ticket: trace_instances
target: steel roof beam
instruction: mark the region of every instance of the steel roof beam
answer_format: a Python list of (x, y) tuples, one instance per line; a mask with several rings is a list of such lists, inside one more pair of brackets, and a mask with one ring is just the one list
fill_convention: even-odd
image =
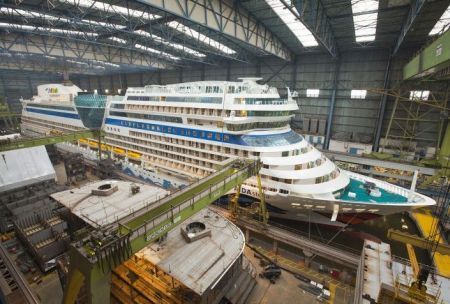
[(37, 35), (33, 32), (0, 34), (0, 51), (7, 52), (13, 52), (33, 54), (38, 54), (48, 56), (62, 57), (66, 59), (94, 60), (107, 62), (117, 64), (123, 64), (160, 69), (164, 69), (173, 67), (163, 62), (154, 56), (145, 54), (139, 51), (122, 48), (115, 48), (111, 46), (104, 45), (90, 41), (71, 39), (67, 37), (62, 37), (41, 35)]
[(338, 51), (334, 35), (331, 24), (321, 0), (312, 1), (306, 0), (299, 0), (295, 1), (296, 11), (283, 0), (281, 0), (284, 5), (307, 27), (318, 41), (318, 42), (324, 46), (331, 56), (336, 57), (338, 56)]
[[(240, 52), (234, 55), (223, 54), (203, 45), (202, 41), (194, 37), (187, 39), (178, 39), (180, 35), (177, 31), (165, 25), (166, 23), (179, 19), (179, 17), (164, 13), (159, 13), (157, 18), (150, 20), (140, 20), (126, 14), (117, 13), (114, 20), (111, 16), (103, 15), (99, 15), (97, 10), (89, 9), (84, 7), (66, 12), (68, 3), (63, 1), (59, 2), (55, 2), (59, 3), (50, 10), (39, 8), (23, 3), (19, 6), (5, 5), (9, 12), (1, 12), (0, 18), (10, 23), (33, 26), (51, 27), (57, 29), (74, 30), (86, 33), (82, 38), (87, 38), (94, 33), (96, 35), (89, 40), (96, 40), (97, 42), (122, 48), (127, 48), (135, 50), (134, 45), (136, 43), (168, 53), (184, 60), (197, 63), (212, 64), (218, 64), (217, 56), (219, 56), (234, 60), (248, 62), (247, 54), (240, 48)], [(184, 51), (179, 47), (173, 47), (175, 44), (207, 54), (214, 56), (200, 58)], [(144, 30), (150, 34), (157, 35), (167, 41), (167, 43), (161, 43), (156, 39), (151, 39), (135, 34), (139, 30)], [(112, 37), (123, 39), (126, 43), (108, 40)], [(19, 14), (24, 10), (26, 14)], [(48, 35), (54, 35), (50, 31)], [(146, 14), (150, 13), (147, 8)], [(34, 17), (30, 17), (31, 13)], [(233, 48), (237, 48), (234, 44)]]
[(264, 53), (274, 55), (288, 61), (292, 59), (291, 51), (266, 27), (257, 20), (247, 11), (241, 7), (236, 2), (229, 0), (205, 0), (201, 1), (187, 0), (173, 0), (169, 1), (153, 0), (138, 0), (140, 2), (174, 15), (178, 16), (186, 20), (244, 42), (249, 45), (263, 51)]
[(406, 36), (409, 32), (411, 28), (421, 11), (426, 1), (427, 0), (413, 0), (407, 17), (403, 25), (399, 36), (396, 42), (396, 44), (393, 50), (392, 51), (392, 56), (395, 56), (402, 44)]

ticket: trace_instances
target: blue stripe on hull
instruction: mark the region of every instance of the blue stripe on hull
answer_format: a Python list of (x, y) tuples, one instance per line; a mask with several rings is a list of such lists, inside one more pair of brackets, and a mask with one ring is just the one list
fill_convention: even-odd
[(106, 124), (109, 125), (126, 127), (134, 129), (144, 130), (166, 134), (170, 134), (192, 138), (207, 140), (217, 142), (222, 142), (245, 146), (250, 146), (241, 138), (244, 136), (248, 140), (254, 138), (263, 138), (284, 137), (294, 132), (293, 131), (285, 132), (285, 133), (269, 135), (236, 135), (232, 134), (188, 128), (168, 126), (159, 124), (140, 122), (131, 121), (112, 118), (106, 118)]
[(73, 119), (80, 119), (79, 115), (75, 113), (59, 112), (60, 111), (47, 110), (32, 108), (28, 107), (26, 108), (27, 112), (29, 112), (43, 114), (48, 115), (61, 117)]

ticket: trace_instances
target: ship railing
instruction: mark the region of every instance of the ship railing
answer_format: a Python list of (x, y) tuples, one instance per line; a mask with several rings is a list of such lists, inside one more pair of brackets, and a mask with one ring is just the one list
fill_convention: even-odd
[[(410, 196), (409, 195), (409, 190), (401, 187), (399, 186), (393, 185), (389, 183), (380, 180), (376, 180), (376, 184), (382, 188), (389, 191), (389, 192), (406, 197)], [(351, 176), (352, 178), (364, 183), (366, 180), (362, 178), (355, 174), (351, 174)]]
[(296, 102), (292, 100), (286, 99), (268, 99), (248, 98), (235, 98), (234, 103), (234, 104), (255, 105), (280, 105), (295, 104)]

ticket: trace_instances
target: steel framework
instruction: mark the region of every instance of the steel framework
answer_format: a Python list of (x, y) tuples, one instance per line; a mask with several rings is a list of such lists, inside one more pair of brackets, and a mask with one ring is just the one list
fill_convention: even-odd
[[(319, 0), (314, 1), (302, 0), (298, 0), (294, 2), (298, 12), (300, 12), (300, 16), (295, 10), (291, 10), (303, 23), (312, 33), (317, 40), (322, 44), (332, 57), (338, 57), (338, 51), (334, 36), (333, 30), (325, 9), (321, 1)], [(284, 0), (281, 1), (286, 5), (287, 5)]]
[(415, 21), (417, 17), (420, 13), (426, 1), (427, 0), (413, 0), (415, 1), (411, 1), (411, 7), (409, 11), (408, 15), (402, 27), (401, 31), (394, 48), (392, 51), (392, 56), (396, 56), (395, 55), (401, 46), (406, 36), (409, 32)]
[(157, 0), (139, 0), (139, 2), (144, 3), (185, 19), (185, 20), (196, 24), (200, 24), (212, 30), (222, 34), (239, 40), (266, 54), (272, 54), (288, 61), (292, 60), (292, 55), (290, 51), (274, 34), (251, 15), (248, 11), (241, 7), (236, 1), (224, 0), (210, 0), (206, 1), (182, 0), (163, 1)]
[(47, 0), (37, 4), (29, 0), (19, 1), (5, 0), (0, 8), (0, 54), (11, 56), (17, 53), (40, 55), (40, 64), (25, 65), (15, 58), (2, 66), (10, 69), (21, 65), (31, 70), (41, 68), (52, 72), (52, 60), (65, 61), (63, 66), (66, 71), (72, 71), (95, 74), (112, 72), (137, 71), (147, 69), (166, 69), (187, 66), (192, 63), (219, 64), (225, 59), (247, 62), (256, 55), (272, 54), (286, 60), (291, 60), (290, 50), (272, 33), (236, 3), (225, 0), (203, 1), (137, 1), (123, 0), (112, 3), (93, 0)]
[[(427, 100), (417, 97), (407, 96), (412, 91), (404, 86), (401, 88), (382, 90), (371, 90), (377, 92), (392, 98), (394, 98), (394, 103), (384, 139), (381, 148), (381, 152), (385, 151), (386, 147), (391, 141), (401, 143), (392, 145), (391, 148), (396, 148), (401, 154), (411, 149), (413, 140), (418, 140), (431, 143), (435, 145), (437, 151), (439, 151), (441, 144), (441, 139), (445, 122), (448, 118), (449, 109), (448, 104), (448, 100), (450, 91), (440, 92), (430, 92)], [(436, 110), (442, 114), (440, 119), (437, 123), (440, 125), (438, 127), (437, 138), (433, 138), (421, 137), (426, 131), (430, 131), (433, 125), (419, 127), (420, 123), (436, 123)], [(391, 130), (394, 125), (398, 128), (399, 132), (396, 134)]]

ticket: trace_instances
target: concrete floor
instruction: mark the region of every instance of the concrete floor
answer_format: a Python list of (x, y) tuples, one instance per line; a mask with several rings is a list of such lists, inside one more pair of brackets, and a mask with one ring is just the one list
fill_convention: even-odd
[(34, 283), (30, 284), (31, 288), (36, 292), (42, 303), (51, 304), (60, 304), (63, 296), (63, 292), (57, 271), (53, 271), (48, 274), (42, 277), (42, 281), (38, 284)]
[[(303, 303), (307, 304), (314, 303), (318, 303), (315, 296), (300, 288), (300, 281), (288, 272), (282, 270), (282, 274), (275, 284), (270, 283), (267, 279), (264, 279), (257, 276), (257, 284), (254, 288), (248, 299), (247, 304), (282, 303), (296, 303), (300, 304)], [(245, 255), (257, 270), (258, 274), (262, 271), (262, 267), (259, 264), (259, 260), (254, 256), (254, 252), (250, 248), (246, 247), (245, 251)]]

